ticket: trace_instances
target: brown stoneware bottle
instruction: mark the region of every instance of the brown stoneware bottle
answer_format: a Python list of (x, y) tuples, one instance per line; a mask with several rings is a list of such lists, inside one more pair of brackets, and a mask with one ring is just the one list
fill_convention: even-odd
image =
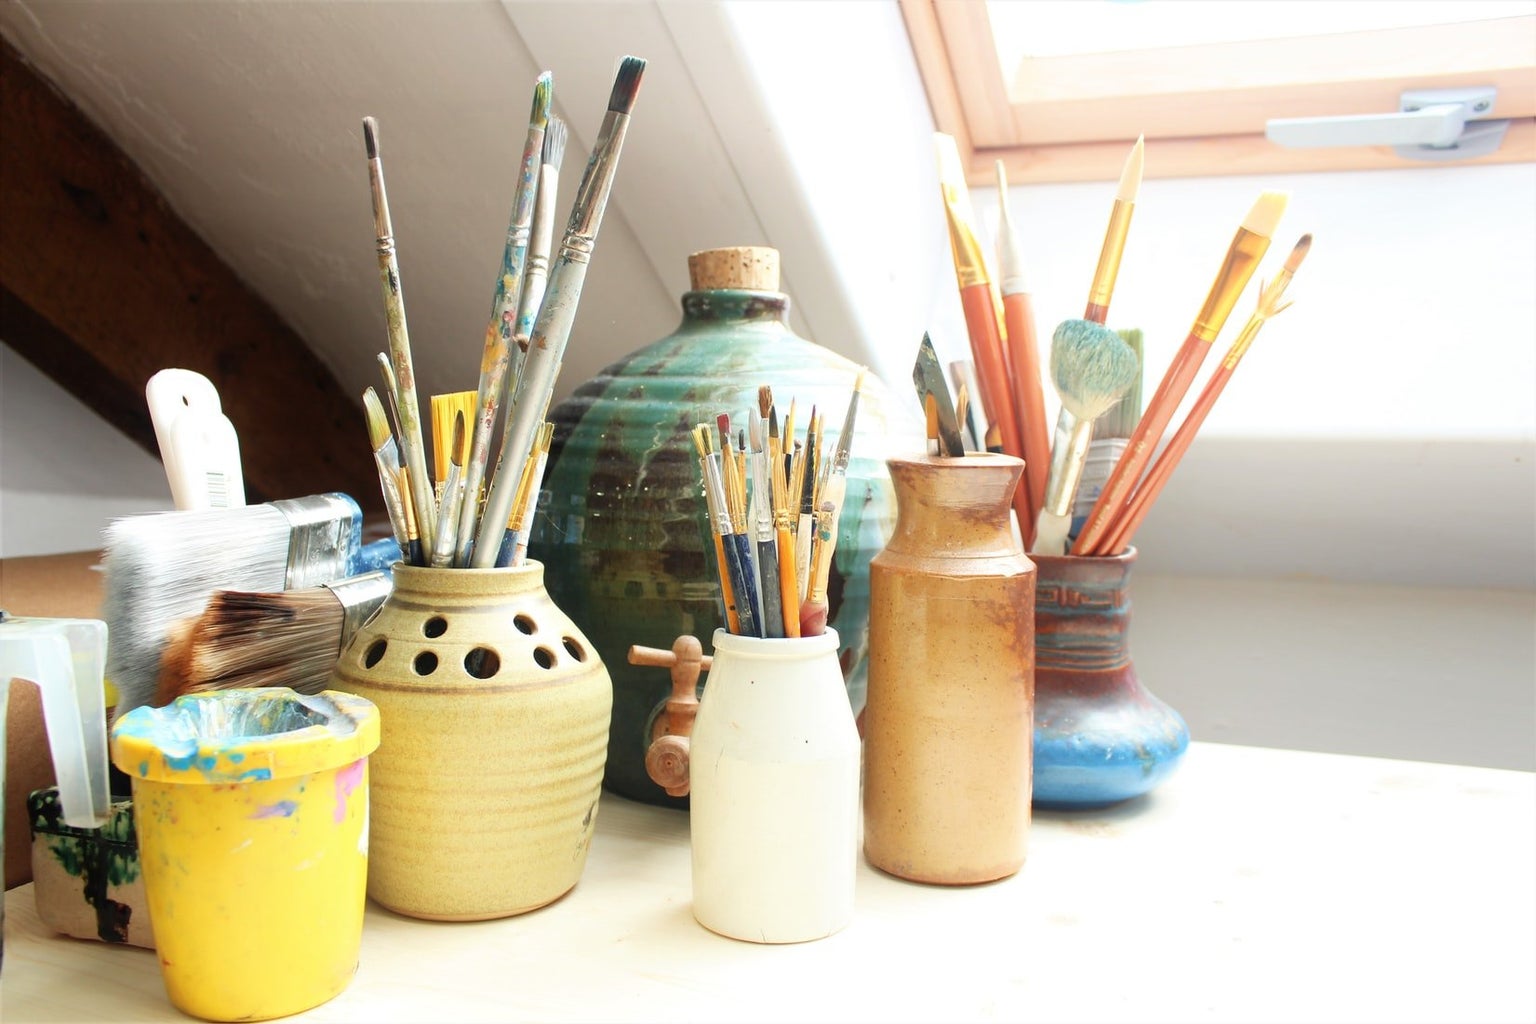
[(975, 454), (961, 458), (926, 456), (887, 460), (898, 506), (895, 533), (871, 565), (870, 671), (864, 725), (864, 844), (869, 863), (890, 874), (927, 883), (967, 885), (1014, 875), (1024, 863), (1030, 816), (1034, 653), (1033, 620), (1036, 571), (1011, 529), (1009, 511), (1023, 462), (1008, 455)]

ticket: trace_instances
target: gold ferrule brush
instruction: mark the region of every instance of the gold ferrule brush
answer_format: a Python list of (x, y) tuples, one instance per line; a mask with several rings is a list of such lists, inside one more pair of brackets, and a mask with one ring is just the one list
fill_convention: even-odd
[(959, 288), (964, 288), (978, 284), (986, 284), (990, 281), (981, 247), (972, 227), (973, 218), (957, 145), (952, 136), (939, 133), (935, 137), (941, 191), (946, 213), (953, 260)]
[(1222, 366), (1228, 370), (1235, 368), (1253, 342), (1263, 324), (1290, 306), (1290, 302), (1281, 302), (1283, 294), (1310, 248), (1311, 234), (1306, 234), (1296, 243), (1277, 277), (1262, 289), (1258, 307), (1243, 328), (1223, 359)]
[(1144, 168), (1144, 139), (1139, 136), (1123, 168), (1091, 287), (1084, 319), (1103, 324), (1106, 320), (1134, 210)]
[(1214, 341), (1268, 249), (1273, 232), (1287, 204), (1288, 194), (1270, 191), (1261, 195), (1236, 233), (1205, 302), (1189, 334), (1207, 343)]

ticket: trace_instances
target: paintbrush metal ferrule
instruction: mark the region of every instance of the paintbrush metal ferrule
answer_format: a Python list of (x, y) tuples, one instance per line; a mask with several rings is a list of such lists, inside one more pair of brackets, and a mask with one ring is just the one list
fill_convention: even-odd
[(1268, 249), (1274, 229), (1287, 204), (1287, 194), (1282, 192), (1264, 192), (1256, 202), (1234, 236), (1205, 302), (1190, 331), (1190, 336), (1207, 343), (1214, 341)]
[(1103, 244), (1094, 275), (1084, 319), (1103, 324), (1106, 319), (1143, 174), (1144, 160), (1144, 137), (1138, 137), (1123, 167)]
[(342, 630), (339, 638), (338, 653), (392, 591), (392, 577), (382, 570), (320, 584), (334, 594), (343, 608)]

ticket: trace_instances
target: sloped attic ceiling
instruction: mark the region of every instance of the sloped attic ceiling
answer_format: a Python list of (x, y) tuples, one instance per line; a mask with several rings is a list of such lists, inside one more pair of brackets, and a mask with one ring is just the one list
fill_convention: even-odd
[[(364, 114), (378, 117), (421, 394), (473, 388), (533, 82), (543, 68), (555, 73), (555, 108), (572, 130), (560, 200), (563, 218), (602, 115), (617, 57), (630, 52), (649, 63), (556, 397), (620, 354), (665, 334), (676, 324), (689, 251), (721, 245), (770, 244), (781, 248), (797, 330), (878, 369), (884, 323), (923, 321), (934, 262), (946, 252), (932, 217), (915, 232), (892, 220), (881, 197), (891, 190), (932, 196), (927, 113), (895, 4), (780, 5), (669, 3), (448, 3), (201, 4), (84, 0), (70, 3), (13, 2), (0, 7), (0, 33), (122, 147), (196, 233), (312, 347), (350, 395), (375, 381), (375, 354), (385, 346), (360, 126)], [(866, 154), (890, 168), (891, 133), (870, 115), (865, 89), (901, 99), (895, 156), (906, 157), (878, 188), (859, 187), (856, 158)], [(862, 32), (868, 46), (854, 76), (819, 59), (841, 51), (848, 31)], [(810, 79), (815, 110), (784, 111), (783, 83)], [(769, 30), (805, 41), (792, 68), (785, 63)], [(824, 147), (832, 124), (849, 152), (804, 151), (803, 141)], [(896, 271), (855, 266), (870, 244)], [(803, 29), (828, 16), (826, 38), (808, 38)], [(899, 342), (895, 366), (910, 359), (911, 338)], [(884, 151), (859, 150), (875, 132)]]

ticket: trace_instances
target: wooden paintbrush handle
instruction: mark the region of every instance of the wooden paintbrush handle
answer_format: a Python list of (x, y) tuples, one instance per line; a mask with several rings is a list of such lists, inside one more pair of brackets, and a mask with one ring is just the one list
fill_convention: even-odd
[(1043, 503), (1051, 458), (1050, 436), (1045, 409), (1040, 358), (1032, 303), (1027, 293), (1016, 293), (1003, 296), (1008, 349), (1013, 355), (1013, 385), (1025, 467), (1019, 489), (1024, 499), (1024, 507), (1020, 512), (1020, 524), (1025, 533), (1026, 551), (1032, 546), (1037, 516)]

